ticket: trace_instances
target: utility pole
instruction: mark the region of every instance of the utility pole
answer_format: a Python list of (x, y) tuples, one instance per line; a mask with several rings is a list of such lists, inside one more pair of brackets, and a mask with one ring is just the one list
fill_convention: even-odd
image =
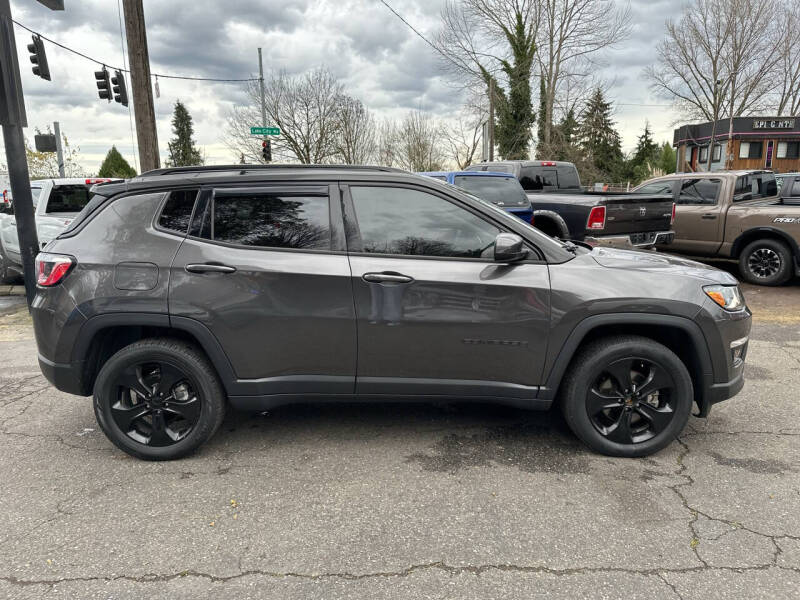
[(495, 142), (494, 125), (494, 79), (491, 77), (489, 84), (489, 141), (488, 154), (490, 162), (494, 160), (494, 146)]
[(131, 74), (131, 81), (140, 163), (142, 172), (160, 168), (160, 161), (151, 82), (150, 67), (142, 0), (122, 0), (124, 13), (126, 34)]
[(13, 205), (16, 224), (28, 306), (32, 304), (36, 291), (35, 259), (39, 245), (35, 223), (23, 129), (27, 126), (27, 122), (20, 76), (14, 30), (9, 0), (0, 0), (0, 122), (2, 126), (10, 184), (14, 201)]
[(59, 173), (59, 177), (64, 178), (65, 176), (65, 168), (63, 152), (62, 141), (60, 130), (60, 122), (54, 122), (54, 132), (56, 140), (57, 155), (58, 169)]
[[(266, 111), (265, 88), (263, 69), (262, 48), (258, 47), (259, 71), (259, 82), (260, 88), (262, 127), (267, 127), (266, 116)], [(267, 147), (271, 144), (269, 137), (270, 136), (264, 135), (263, 140)]]

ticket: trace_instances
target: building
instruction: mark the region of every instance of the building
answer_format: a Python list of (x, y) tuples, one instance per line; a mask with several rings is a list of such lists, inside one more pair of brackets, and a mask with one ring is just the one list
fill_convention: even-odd
[[(716, 129), (711, 122), (683, 126), (675, 130), (673, 144), (677, 151), (676, 172), (707, 171), (708, 153), (711, 152), (711, 170), (732, 169), (766, 169), (778, 172), (800, 172), (800, 117), (735, 117), (733, 121), (731, 141), (732, 150), (729, 154), (729, 141), (730, 119), (717, 120)], [(711, 144), (712, 130), (714, 138), (713, 148)]]

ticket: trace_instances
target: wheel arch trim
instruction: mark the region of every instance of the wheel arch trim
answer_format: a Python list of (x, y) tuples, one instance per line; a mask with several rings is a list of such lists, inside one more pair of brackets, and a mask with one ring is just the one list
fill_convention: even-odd
[(561, 234), (565, 239), (570, 237), (569, 229), (566, 222), (562, 216), (554, 211), (543, 209), (538, 210), (534, 209), (533, 211), (534, 227), (537, 217), (546, 218), (552, 220), (560, 230)]
[(679, 329), (689, 336), (700, 364), (702, 381), (696, 392), (700, 414), (705, 415), (710, 405), (707, 392), (714, 382), (713, 366), (709, 347), (706, 339), (699, 325), (689, 318), (672, 315), (629, 313), (611, 313), (587, 317), (578, 323), (571, 331), (562, 345), (546, 379), (544, 386), (540, 387), (538, 398), (543, 399), (555, 400), (561, 383), (569, 365), (586, 337), (597, 328), (610, 325), (653, 325)]
[(766, 226), (762, 226), (749, 229), (741, 233), (732, 244), (731, 251), (731, 257), (738, 259), (745, 246), (750, 243), (763, 238), (770, 239), (779, 238), (787, 243), (793, 255), (796, 260), (800, 259), (800, 247), (795, 239), (783, 230), (774, 227)]

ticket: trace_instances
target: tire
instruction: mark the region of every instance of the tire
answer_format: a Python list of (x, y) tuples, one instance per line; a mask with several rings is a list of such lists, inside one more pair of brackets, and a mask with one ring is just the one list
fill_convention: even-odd
[(99, 372), (94, 388), (94, 410), (99, 426), (113, 444), (130, 455), (145, 460), (172, 460), (187, 456), (212, 437), (221, 424), (225, 413), (225, 393), (213, 367), (203, 353), (190, 344), (166, 338), (155, 338), (138, 341), (120, 350), (107, 361)]
[(21, 278), (16, 272), (11, 269), (8, 261), (1, 248), (0, 250), (0, 284), (8, 284), (15, 283)]
[[(637, 336), (614, 336), (600, 339), (590, 343), (576, 355), (562, 385), (560, 405), (566, 421), (574, 434), (593, 450), (606, 455), (620, 457), (638, 457), (650, 455), (666, 447), (682, 432), (690, 415), (694, 397), (692, 380), (686, 367), (679, 357), (666, 347), (648, 338)], [(635, 392), (642, 389), (646, 395), (625, 393), (626, 389)]]
[(774, 239), (766, 238), (750, 242), (743, 250), (739, 259), (739, 268), (742, 278), (749, 283), (758, 285), (773, 286), (781, 285), (791, 278), (793, 269), (793, 257), (790, 249), (785, 243)]

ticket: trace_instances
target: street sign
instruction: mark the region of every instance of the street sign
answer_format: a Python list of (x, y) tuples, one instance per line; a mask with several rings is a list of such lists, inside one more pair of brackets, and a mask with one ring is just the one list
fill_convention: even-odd
[(280, 128), (276, 127), (250, 127), (250, 135), (270, 135), (275, 136), (280, 135)]

